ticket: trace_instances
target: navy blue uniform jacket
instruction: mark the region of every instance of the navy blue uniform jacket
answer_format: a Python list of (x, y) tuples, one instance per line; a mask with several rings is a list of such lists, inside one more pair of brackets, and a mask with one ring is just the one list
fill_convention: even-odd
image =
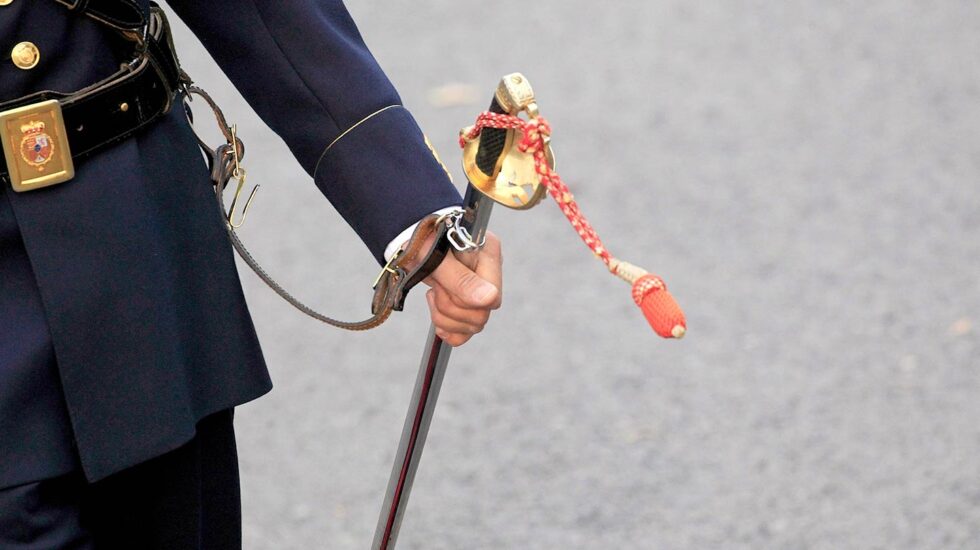
[[(81, 466), (92, 481), (179, 446), (193, 436), (196, 422), (207, 414), (249, 401), (272, 387), (238, 281), (232, 253), (216, 208), (206, 167), (180, 107), (132, 137), (76, 164), (76, 178), (63, 184), (27, 193), (7, 192), (39, 287)], [(170, 0), (169, 5), (190, 26), (261, 118), (283, 138), (296, 158), (379, 260), (386, 244), (402, 230), (434, 210), (461, 202), (459, 196), (424, 142), (421, 131), (405, 108), (389, 109), (346, 135), (324, 154), (328, 144), (367, 115), (401, 100), (367, 49), (341, 0)], [(74, 91), (110, 75), (132, 51), (108, 26), (71, 12), (53, 0), (17, 0), (0, 9), (0, 36), (4, 53), (19, 41), (33, 41), (41, 51), (41, 62), (32, 70), (18, 70), (7, 60), (0, 64), (0, 102), (43, 89)], [(148, 0), (124, 0), (146, 10)], [(258, 162), (263, 152), (252, 149), (249, 157)]]

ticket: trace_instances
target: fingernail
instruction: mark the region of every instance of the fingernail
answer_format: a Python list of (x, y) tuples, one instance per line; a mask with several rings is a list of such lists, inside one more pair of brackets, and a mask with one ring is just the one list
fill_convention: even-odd
[(479, 303), (484, 303), (490, 300), (494, 296), (497, 291), (496, 287), (489, 283), (484, 282), (473, 291), (471, 295), (473, 300)]

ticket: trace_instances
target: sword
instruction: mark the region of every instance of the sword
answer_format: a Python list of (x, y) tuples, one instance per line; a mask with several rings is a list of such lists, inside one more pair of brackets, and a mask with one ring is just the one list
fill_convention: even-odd
[[(372, 545), (372, 550), (388, 550), (394, 547), (418, 467), (452, 348), (437, 336), (433, 325), (429, 332), (392, 469)], [(486, 128), (468, 155), (464, 152), (464, 169), (467, 174), (468, 184), (463, 201), (464, 213), (460, 225), (469, 239), (476, 243), (483, 243), (493, 205), (499, 199), (481, 189), (488, 189), (501, 175), (508, 151), (514, 140), (514, 130)], [(533, 93), (525, 78), (516, 74), (505, 77), (495, 93), (489, 109), (493, 113), (515, 115), (533, 105)], [(518, 200), (505, 205), (519, 207), (525, 204)], [(523, 193), (522, 182), (506, 182), (516, 184)]]
[[(465, 210), (457, 230), (463, 241), (482, 244), (494, 202), (518, 210), (533, 208), (547, 194), (551, 195), (583, 241), (613, 274), (631, 285), (632, 297), (656, 333), (665, 338), (682, 338), (687, 330), (685, 317), (661, 278), (637, 266), (612, 256), (579, 208), (571, 192), (554, 170), (554, 158), (550, 145), (550, 126), (539, 114), (533, 91), (525, 77), (518, 72), (502, 77), (495, 92), (488, 112), (480, 114), (475, 125), (460, 130), (460, 143), (463, 148), (463, 168), (469, 181), (464, 200)], [(372, 550), (388, 550), (394, 547), (410, 494), (452, 348), (436, 336), (433, 326), (430, 330), (395, 458), (372, 545)], [(465, 251), (459, 259), (467, 263)]]

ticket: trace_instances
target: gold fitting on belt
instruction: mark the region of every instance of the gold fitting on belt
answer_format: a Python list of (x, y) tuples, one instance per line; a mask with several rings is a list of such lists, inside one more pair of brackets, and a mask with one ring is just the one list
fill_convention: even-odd
[(0, 112), (0, 134), (3, 140), (3, 153), (14, 192), (22, 192), (62, 183), (74, 177), (74, 168), (60, 104), (57, 100), (49, 100)]

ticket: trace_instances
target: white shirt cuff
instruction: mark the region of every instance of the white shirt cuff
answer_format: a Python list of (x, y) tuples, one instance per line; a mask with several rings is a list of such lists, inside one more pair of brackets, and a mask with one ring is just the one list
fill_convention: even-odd
[[(386, 261), (390, 261), (394, 254), (404, 246), (410, 239), (418, 224), (422, 221), (420, 220), (401, 232), (393, 239), (389, 243), (386, 247), (384, 253), (384, 257)], [(452, 206), (437, 210), (432, 213), (439, 216), (462, 209), (458, 206)]]

